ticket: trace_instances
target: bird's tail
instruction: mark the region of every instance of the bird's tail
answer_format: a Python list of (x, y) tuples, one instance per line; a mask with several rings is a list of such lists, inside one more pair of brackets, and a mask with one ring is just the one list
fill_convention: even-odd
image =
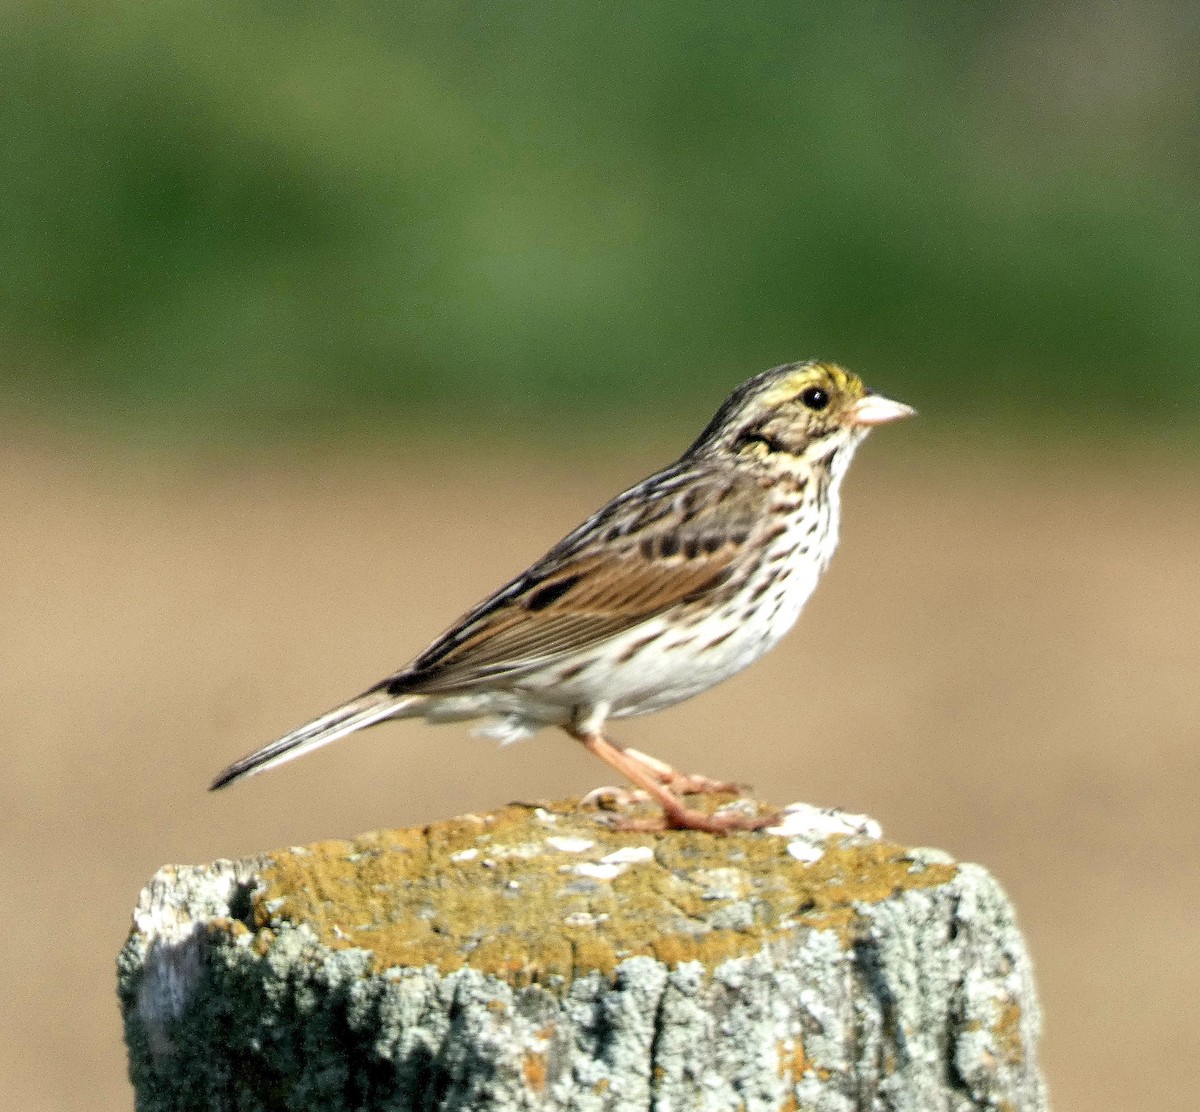
[(217, 790), (237, 780), (285, 763), (354, 732), (390, 718), (398, 718), (420, 713), (420, 705), (426, 701), (424, 696), (404, 694), (398, 695), (389, 694), (385, 685), (379, 685), (239, 760), (222, 771), (210, 785), (210, 790)]

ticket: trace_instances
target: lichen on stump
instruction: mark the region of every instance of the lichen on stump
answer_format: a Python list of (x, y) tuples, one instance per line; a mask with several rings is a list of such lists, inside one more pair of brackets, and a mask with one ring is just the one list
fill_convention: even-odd
[(618, 832), (592, 811), (569, 801), (460, 817), (431, 825), (282, 850), (250, 861), (161, 869), (141, 895), (131, 935), (119, 958), (119, 986), (138, 1112), (322, 1110), (733, 1110), (1041, 1110), (1047, 1106), (1035, 1055), (1039, 1019), (1029, 962), (1004, 894), (983, 868), (885, 842), (869, 820), (797, 806), (776, 833)]

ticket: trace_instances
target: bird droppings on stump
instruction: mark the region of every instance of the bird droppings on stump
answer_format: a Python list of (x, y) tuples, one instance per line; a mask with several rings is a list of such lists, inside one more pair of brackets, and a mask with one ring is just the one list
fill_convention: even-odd
[(1028, 960), (1004, 895), (982, 868), (883, 841), (871, 820), (803, 807), (789, 810), (777, 833), (620, 832), (595, 812), (567, 803), (507, 806), (497, 812), (272, 852), (253, 861), (162, 869), (143, 893), (118, 969), (138, 1112), (191, 1109), (722, 1109), (1040, 1110), (1046, 1106), (1035, 1054), (1039, 1017)]

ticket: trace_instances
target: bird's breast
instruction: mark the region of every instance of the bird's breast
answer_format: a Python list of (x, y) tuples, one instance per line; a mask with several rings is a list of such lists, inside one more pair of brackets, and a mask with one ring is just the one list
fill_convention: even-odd
[(836, 544), (836, 522), (826, 513), (814, 514), (812, 507), (802, 505), (779, 517), (783, 528), (764, 529), (758, 551), (747, 550), (742, 568), (716, 592), (678, 605), (569, 660), (533, 681), (544, 690), (553, 688), (553, 697), (576, 705), (609, 704), (615, 717), (641, 714), (674, 704), (711, 688), (749, 665), (774, 646), (795, 623)]

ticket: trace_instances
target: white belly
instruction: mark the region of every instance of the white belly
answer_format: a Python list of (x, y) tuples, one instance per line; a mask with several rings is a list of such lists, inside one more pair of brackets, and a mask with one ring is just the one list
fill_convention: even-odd
[(431, 699), (422, 713), (432, 722), (484, 717), (495, 719), (479, 732), (507, 742), (527, 736), (543, 726), (569, 724), (577, 713), (604, 707), (611, 718), (645, 714), (688, 699), (735, 675), (772, 648), (795, 623), (836, 546), (836, 510), (820, 531), (797, 542), (798, 534), (790, 530), (777, 540), (744, 587), (712, 611), (689, 614), (685, 609), (650, 619), (611, 640), (487, 690)]
[[(832, 550), (832, 537), (826, 535), (822, 559), (797, 549), (785, 563), (771, 565), (765, 559), (758, 574), (745, 588), (714, 611), (689, 621), (666, 615), (653, 619), (545, 674), (524, 680), (521, 686), (540, 697), (571, 708), (609, 704), (611, 717), (639, 715), (667, 707), (707, 690), (744, 669), (777, 644), (796, 622)], [(760, 598), (752, 601), (751, 595), (764, 579), (769, 583)]]

